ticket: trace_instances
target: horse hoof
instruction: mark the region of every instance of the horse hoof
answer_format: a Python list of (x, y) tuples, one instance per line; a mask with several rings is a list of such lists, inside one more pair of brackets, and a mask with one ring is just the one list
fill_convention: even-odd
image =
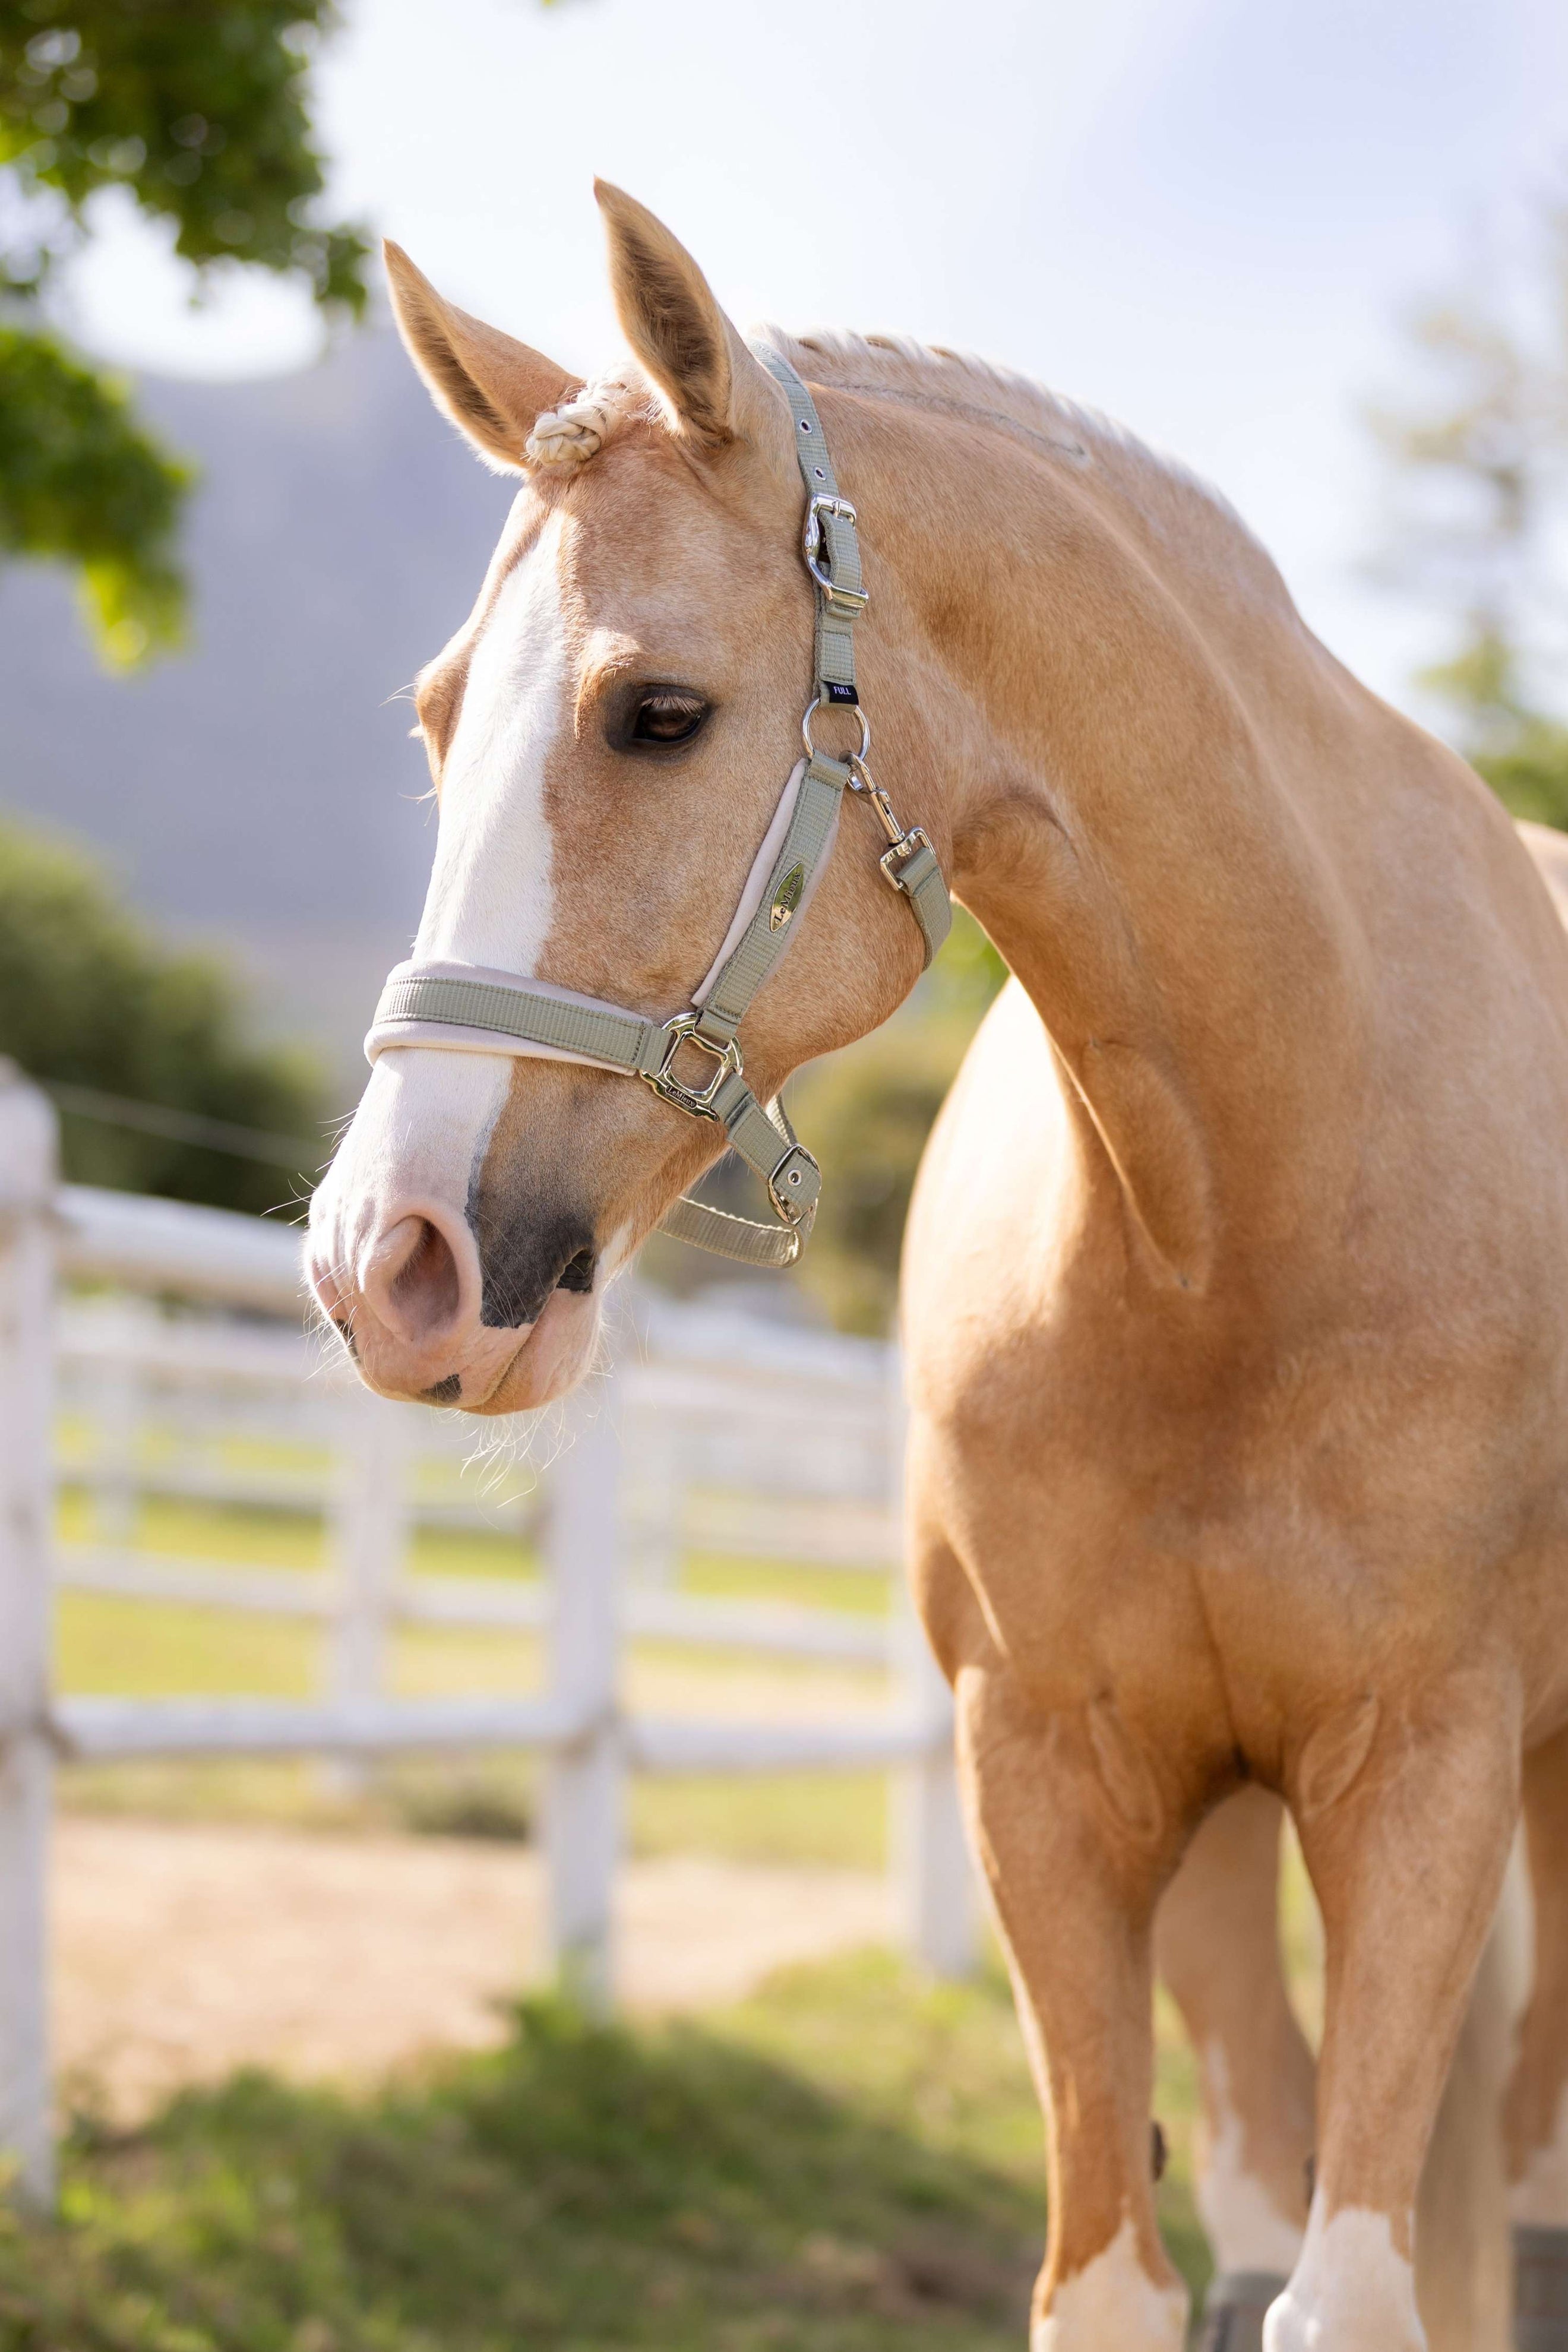
[(1287, 2287), (1286, 2275), (1263, 2273), (1221, 2273), (1213, 2279), (1208, 2291), (1194, 2352), (1262, 2352), (1264, 2317), (1269, 2306)]
[(1568, 2228), (1516, 2223), (1513, 2231), (1515, 2271), (1515, 2352), (1568, 2352)]

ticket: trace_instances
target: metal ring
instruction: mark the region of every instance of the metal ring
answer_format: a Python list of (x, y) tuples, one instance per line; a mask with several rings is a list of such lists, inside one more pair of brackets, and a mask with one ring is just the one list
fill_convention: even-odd
[[(858, 717), (861, 730), (861, 740), (858, 752), (851, 756), (849, 765), (865, 762), (871, 740), (870, 725), (863, 706), (857, 704), (853, 706), (845, 705), (828, 706), (836, 708), (854, 709)], [(816, 750), (812, 735), (811, 725), (814, 716), (823, 705), (823, 697), (815, 694), (802, 719), (802, 736), (808, 757), (816, 757)]]
[[(700, 1013), (694, 1011), (675, 1015), (663, 1025), (664, 1048), (658, 1068), (639, 1072), (656, 1094), (693, 1116), (717, 1120), (719, 1115), (712, 1107), (719, 1089), (728, 1077), (742, 1076), (742, 1050), (734, 1038), (721, 1045), (700, 1034)], [(687, 1086), (675, 1076), (672, 1066), (676, 1054), (686, 1043), (708, 1055), (719, 1065), (711, 1082), (703, 1090)]]

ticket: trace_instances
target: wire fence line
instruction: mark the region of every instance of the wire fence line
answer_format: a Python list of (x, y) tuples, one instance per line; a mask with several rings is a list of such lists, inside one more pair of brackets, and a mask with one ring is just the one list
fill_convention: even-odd
[[(976, 1912), (952, 1770), (951, 1700), (903, 1601), (899, 1559), (903, 1415), (892, 1349), (766, 1323), (753, 1313), (649, 1300), (620, 1321), (608, 1373), (535, 1435), (533, 1455), (471, 1467), (472, 1423), (369, 1397), (301, 1331), (296, 1235), (228, 1213), (55, 1183), (53, 1111), (37, 1087), (0, 1081), (0, 2140), (36, 2200), (52, 2183), (44, 1915), (51, 1776), (56, 1759), (319, 1754), (355, 1771), (378, 1756), (522, 1748), (543, 1759), (549, 1969), (593, 2006), (613, 2001), (615, 1897), (627, 1774), (892, 1770), (897, 1799), (892, 1867), (905, 1939), (934, 1972), (957, 1975), (972, 1963)], [(310, 1700), (57, 1696), (48, 1685), (52, 1594), (60, 1588), (314, 1623), (326, 1635), (325, 1686)], [(637, 1713), (625, 1700), (626, 1647), (641, 1641), (861, 1668), (882, 1677), (883, 1700), (834, 1719), (751, 1721)], [(327, 1568), (250, 1566), (142, 1548), (137, 1526), (147, 1496), (311, 1512), (327, 1529)], [(391, 1695), (390, 1644), (403, 1624), (536, 1635), (542, 1669), (537, 1690), (420, 1700)], [(679, 1567), (692, 1551), (886, 1575), (888, 1614), (683, 1591)], [(536, 1572), (469, 1577), (419, 1569), (420, 1529), (467, 1525), (503, 1533)], [(55, 1493), (63, 1479), (88, 1499), (82, 1539), (54, 1541)]]
[(317, 1166), (331, 1147), (320, 1139), (311, 1142), (168, 1105), (123, 1097), (91, 1087), (50, 1079), (39, 1082), (61, 1111), (101, 1124), (132, 1129), (160, 1138), (299, 1171)]

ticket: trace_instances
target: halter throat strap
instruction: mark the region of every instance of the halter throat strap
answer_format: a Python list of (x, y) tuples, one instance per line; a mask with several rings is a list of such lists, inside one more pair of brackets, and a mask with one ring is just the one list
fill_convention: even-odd
[[(813, 697), (803, 721), (805, 752), (784, 791), (795, 795), (782, 839), (771, 858), (761, 849), (736, 916), (751, 905), (737, 939), (688, 1009), (663, 1023), (543, 982), (457, 966), (404, 963), (390, 974), (364, 1045), (369, 1059), (397, 1046), (420, 1045), (560, 1057), (642, 1079), (676, 1108), (722, 1126), (729, 1144), (763, 1181), (776, 1223), (738, 1217), (683, 1196), (662, 1220), (662, 1231), (742, 1263), (782, 1266), (796, 1259), (812, 1228), (821, 1188), (819, 1165), (796, 1138), (780, 1102), (763, 1105), (746, 1082), (737, 1032), (749, 1007), (789, 946), (799, 915), (831, 853), (847, 790), (868, 799), (889, 840), (879, 864), (885, 878), (907, 901), (922, 932), (928, 966), (951, 928), (951, 906), (935, 853), (921, 828), (903, 829), (865, 764), (870, 739), (855, 677), (854, 630), (869, 600), (862, 577), (855, 509), (840, 494), (815, 404), (804, 382), (781, 353), (759, 344), (757, 355), (786, 394), (806, 500), (802, 551), (816, 590)], [(823, 704), (853, 707), (861, 719), (862, 749), (847, 762), (831, 758), (813, 744), (812, 719)]]

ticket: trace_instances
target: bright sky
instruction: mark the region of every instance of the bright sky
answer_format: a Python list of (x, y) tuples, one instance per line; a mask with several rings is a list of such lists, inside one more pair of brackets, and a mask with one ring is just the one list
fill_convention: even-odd
[[(1479, 229), (1561, 176), (1568, 152), (1568, 9), (1551, 0), (852, 0), (800, 15), (772, 0), (344, 0), (348, 24), (319, 67), (321, 136), (334, 159), (333, 204), (397, 237), (446, 292), (573, 365), (596, 365), (616, 349), (590, 181), (595, 171), (620, 181), (676, 228), (738, 320), (898, 329), (1009, 362), (1112, 414), (1220, 484), (1275, 552), (1311, 623), (1374, 686), (1407, 700), (1410, 665), (1434, 650), (1428, 631), (1357, 577), (1373, 532), (1373, 477), (1357, 405), (1400, 383), (1399, 318), (1415, 299), (1450, 283)], [(150, 232), (118, 222), (79, 270), (71, 294), (76, 329), (100, 352), (158, 370), (233, 376), (297, 364), (313, 347), (306, 307), (281, 288), (236, 288), (193, 315), (180, 275)]]

